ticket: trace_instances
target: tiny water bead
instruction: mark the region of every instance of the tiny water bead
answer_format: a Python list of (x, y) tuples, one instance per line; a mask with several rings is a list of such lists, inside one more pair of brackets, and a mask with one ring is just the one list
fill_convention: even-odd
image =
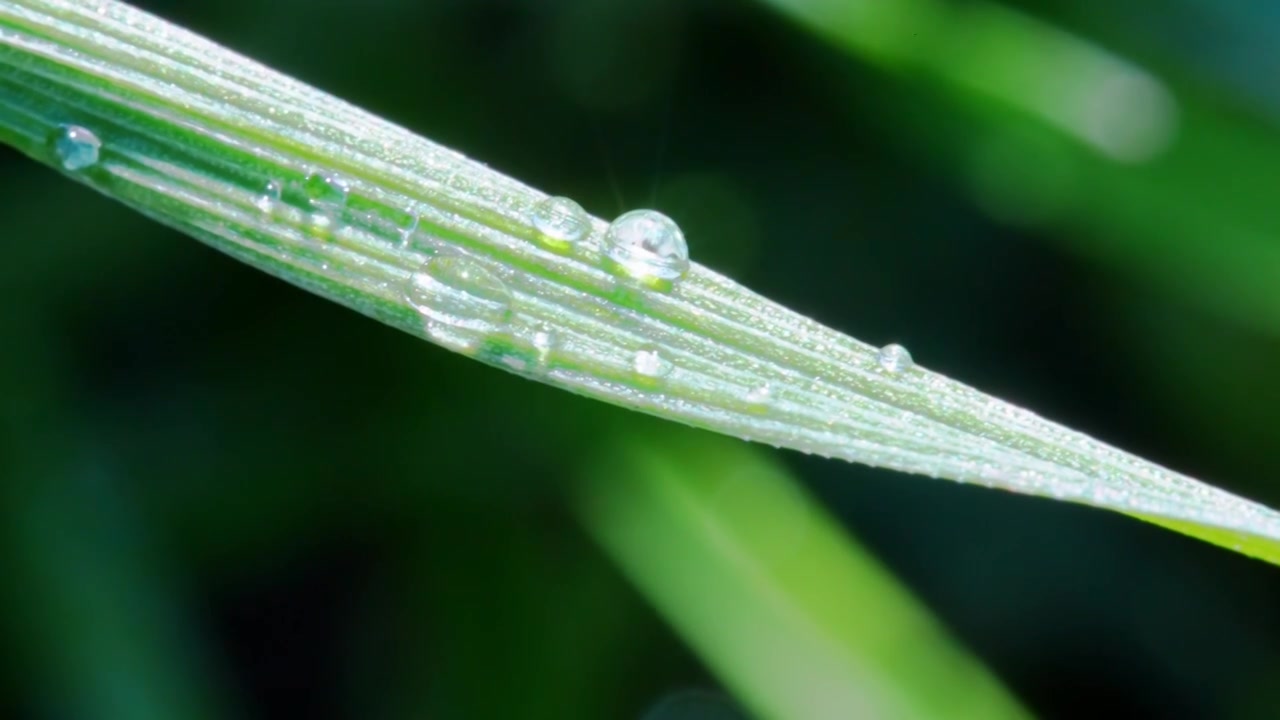
[(62, 125), (57, 129), (53, 138), (53, 146), (63, 168), (69, 171), (79, 171), (93, 166), (99, 161), (102, 143), (96, 134), (86, 128), (76, 125)]
[(746, 402), (751, 405), (757, 407), (762, 407), (770, 403), (774, 392), (769, 384), (761, 384), (748, 391), (745, 397)]
[(255, 205), (263, 212), (270, 212), (281, 200), (283, 193), (283, 184), (278, 180), (273, 179), (267, 182), (259, 195), (255, 200)]
[(676, 223), (666, 216), (653, 210), (635, 210), (619, 216), (609, 227), (604, 239), (604, 251), (615, 272), (631, 278), (652, 283), (669, 283), (680, 278), (689, 269), (689, 253), (684, 235)]
[(440, 256), (428, 261), (412, 275), (406, 293), (406, 299), (427, 321), (430, 335), (449, 328), (481, 334), (492, 334), (502, 331), (509, 321), (512, 310), (512, 297), (510, 291), (500, 279), (474, 260), (459, 256)]
[(532, 211), (532, 223), (541, 240), (547, 245), (555, 249), (566, 249), (572, 245), (580, 242), (590, 233), (591, 227), (590, 219), (585, 210), (575, 201), (566, 197), (549, 197), (537, 202)]
[(656, 347), (646, 346), (636, 352), (633, 358), (633, 368), (637, 374), (647, 379), (656, 380), (667, 376), (673, 368), (672, 364), (664, 358)]
[(889, 344), (880, 349), (877, 354), (877, 362), (886, 372), (897, 374), (905, 371), (913, 367), (914, 361), (909, 351), (903, 346), (896, 344)]

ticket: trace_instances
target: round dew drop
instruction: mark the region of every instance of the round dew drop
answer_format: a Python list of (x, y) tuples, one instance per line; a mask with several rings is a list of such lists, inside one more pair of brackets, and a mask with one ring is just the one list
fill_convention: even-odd
[(914, 364), (911, 354), (905, 347), (897, 344), (889, 344), (880, 349), (877, 354), (877, 361), (881, 368), (890, 373), (896, 374), (910, 369)]
[(434, 336), (440, 331), (459, 330), (474, 335), (489, 335), (503, 330), (509, 322), (512, 310), (512, 295), (500, 279), (474, 260), (458, 256), (443, 256), (431, 259), (412, 275), (406, 293), (406, 299), (426, 320), (428, 333)]
[(547, 245), (556, 249), (566, 249), (570, 246), (580, 242), (590, 233), (591, 227), (589, 216), (579, 204), (570, 198), (562, 197), (548, 197), (536, 204), (532, 211), (532, 223), (540, 238)]
[(53, 140), (54, 149), (63, 168), (69, 171), (79, 171), (93, 166), (99, 161), (102, 142), (92, 131), (77, 125), (62, 125), (56, 130)]
[(689, 253), (684, 235), (676, 223), (666, 216), (653, 210), (635, 210), (622, 215), (613, 221), (604, 238), (604, 253), (613, 265), (612, 269), (617, 273), (641, 281), (668, 283), (682, 277), (689, 270)]

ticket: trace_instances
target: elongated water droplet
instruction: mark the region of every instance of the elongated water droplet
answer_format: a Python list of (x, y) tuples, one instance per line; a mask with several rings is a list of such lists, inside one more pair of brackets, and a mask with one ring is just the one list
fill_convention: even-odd
[(420, 222), (420, 216), (415, 213), (408, 216), (408, 221), (405, 226), (400, 229), (399, 234), (399, 245), (402, 247), (408, 247), (413, 236), (417, 232)]
[(512, 295), (500, 279), (474, 260), (458, 256), (443, 256), (431, 259), (412, 275), (406, 293), (406, 300), (427, 320), (427, 333), (445, 344), (470, 348), (475, 342), (505, 329), (512, 311)]
[(646, 346), (636, 352), (633, 358), (633, 368), (638, 375), (649, 380), (657, 380), (665, 377), (672, 371), (673, 365), (664, 358), (656, 347)]
[(528, 363), (526, 359), (517, 355), (504, 355), (500, 361), (510, 369), (518, 373), (525, 373), (528, 369)]
[(339, 209), (346, 205), (350, 190), (349, 182), (335, 174), (320, 172), (312, 172), (303, 182), (302, 189), (312, 207), (316, 209), (329, 211)]
[(910, 369), (914, 364), (913, 358), (906, 348), (897, 344), (889, 344), (879, 350), (877, 356), (877, 362), (885, 371), (896, 374)]
[(604, 238), (604, 252), (611, 265), (610, 269), (617, 274), (652, 284), (665, 285), (680, 278), (689, 269), (689, 255), (685, 238), (677, 224), (665, 215), (652, 210), (635, 210), (619, 216), (610, 226)]
[(93, 132), (86, 128), (76, 125), (60, 125), (53, 136), (53, 146), (63, 168), (69, 171), (78, 171), (91, 167), (99, 161), (102, 142)]
[(551, 355), (558, 344), (558, 339), (554, 331), (547, 329), (538, 329), (533, 335), (532, 340), (532, 344), (537, 354), (537, 361), (539, 365), (544, 365), (548, 364)]
[(591, 228), (589, 216), (578, 203), (568, 197), (548, 197), (539, 202), (532, 210), (532, 223), (543, 243), (554, 249), (563, 250), (583, 240), (589, 233)]

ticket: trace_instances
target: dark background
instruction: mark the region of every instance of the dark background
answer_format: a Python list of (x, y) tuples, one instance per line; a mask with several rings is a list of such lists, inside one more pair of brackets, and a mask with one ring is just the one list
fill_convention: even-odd
[[(1176, 122), (1158, 158), (1110, 159), (1032, 114), (932, 70), (831, 41), (750, 0), (347, 1), (138, 2), (141, 6), (608, 218), (629, 207), (655, 206), (681, 222), (696, 259), (799, 311), (871, 343), (904, 342), (919, 362), (1155, 461), (1278, 506), (1276, 422), (1280, 414), (1280, 108), (1280, 10), (1261, 2), (1023, 0), (1015, 5), (1082, 46), (1105, 48), (1149, 71), (1176, 101)], [(0, 477), (3, 486), (3, 718), (440, 717), (644, 718), (671, 720), (659, 710), (674, 693), (718, 692), (717, 681), (579, 527), (558, 488), (577, 458), (544, 448), (540, 427), (591, 410), (588, 402), (470, 362), (298, 291), (157, 225), (9, 151), (0, 152), (5, 257), (0, 264)], [(779, 452), (794, 473), (1037, 715), (1268, 718), (1280, 714), (1280, 573), (1266, 565), (1108, 513)], [(730, 716), (729, 698), (710, 696), (694, 717)]]

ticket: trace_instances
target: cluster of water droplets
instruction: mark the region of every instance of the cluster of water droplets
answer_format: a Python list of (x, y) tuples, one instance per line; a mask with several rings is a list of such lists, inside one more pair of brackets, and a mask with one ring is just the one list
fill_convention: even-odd
[[(664, 291), (686, 274), (690, 266), (686, 241), (678, 226), (666, 216), (651, 210), (637, 210), (620, 215), (602, 234), (597, 234), (591, 216), (573, 199), (552, 196), (540, 200), (529, 211), (528, 219), (535, 241), (554, 252), (566, 254), (584, 251), (596, 253), (602, 268), (629, 284)], [(513, 333), (514, 297), (504, 283), (478, 260), (461, 255), (433, 258), (411, 276), (406, 297), (424, 318), (428, 336), (458, 350), (474, 351), (487, 340)], [(651, 388), (661, 383), (675, 367), (657, 346), (645, 345), (632, 352), (628, 369), (638, 384)], [(525, 333), (531, 357), (502, 360), (515, 369), (549, 368), (561, 344), (554, 331), (540, 326)]]
[[(423, 318), (428, 335), (442, 344), (464, 351), (474, 351), (488, 339), (507, 334), (513, 314), (513, 295), (504, 282), (477, 260), (465, 255), (436, 255), (411, 274), (404, 292), (405, 299)], [(619, 216), (601, 236), (598, 249), (602, 266), (617, 277), (660, 290), (667, 289), (690, 269), (686, 238), (673, 220), (653, 210), (635, 210)], [(329, 171), (314, 170), (297, 180), (268, 179), (252, 198), (253, 204), (262, 213), (273, 213), (286, 205), (302, 212), (314, 229), (330, 234), (346, 223), (363, 219), (402, 244), (417, 229), (417, 215), (410, 215), (406, 224), (384, 229), (372, 212), (366, 219), (350, 211), (352, 185), (345, 177)], [(529, 217), (538, 241), (554, 251), (567, 252), (590, 241), (594, 230), (592, 219), (578, 203), (566, 197), (548, 197), (535, 204)], [(75, 173), (92, 167), (100, 161), (102, 142), (94, 132), (80, 125), (68, 124), (56, 128), (49, 141), (61, 167)], [(634, 351), (629, 365), (639, 383), (652, 387), (672, 373), (673, 365), (656, 346), (646, 345)], [(560, 344), (554, 330), (539, 327), (529, 337), (534, 365), (549, 367)], [(752, 402), (762, 402), (765, 398), (755, 391)]]
[[(585, 247), (596, 253), (602, 268), (630, 286), (662, 292), (671, 289), (690, 269), (687, 241), (678, 225), (660, 212), (644, 209), (627, 212), (616, 218), (601, 234), (596, 234), (592, 219), (578, 203), (566, 197), (547, 197), (535, 204), (528, 215), (536, 241), (559, 254)], [(463, 352), (475, 352), (487, 341), (509, 335), (515, 311), (513, 294), (501, 278), (476, 259), (458, 253), (433, 256), (410, 275), (403, 297), (422, 316), (427, 334), (439, 343)], [(303, 212), (314, 228), (330, 233), (346, 222), (363, 223), (377, 233), (403, 246), (418, 229), (418, 214), (404, 214), (404, 221), (383, 218), (372, 210), (361, 215), (350, 211), (352, 184), (337, 173), (315, 170), (296, 180), (268, 179), (252, 202), (261, 212), (272, 213), (285, 204)], [(94, 132), (80, 125), (64, 124), (54, 129), (49, 142), (60, 165), (69, 172), (85, 171), (100, 163), (103, 142)], [(633, 352), (628, 366), (639, 385), (654, 388), (672, 373), (675, 365), (656, 345), (644, 345)], [(562, 343), (554, 330), (540, 325), (528, 331), (528, 357), (513, 358), (509, 364), (519, 370), (551, 368)], [(900, 374), (914, 366), (909, 351), (893, 343), (878, 350), (876, 362), (885, 373)], [(775, 401), (774, 390), (767, 382), (744, 390), (741, 398), (749, 411), (763, 412)]]
[[(616, 276), (664, 290), (687, 273), (690, 266), (688, 247), (682, 231), (672, 219), (654, 210), (642, 209), (625, 213), (614, 220), (603, 234), (600, 247), (603, 266)], [(548, 197), (537, 203), (531, 211), (531, 223), (540, 242), (554, 250), (566, 251), (587, 241), (593, 232), (591, 219), (582, 207), (571, 199), (563, 197)]]
[(391, 243), (402, 246), (417, 229), (418, 216), (392, 208), (378, 208), (368, 203), (358, 208), (354, 202), (352, 182), (341, 175), (330, 171), (314, 170), (299, 178), (287, 180), (272, 177), (259, 187), (253, 203), (258, 210), (269, 215), (289, 209), (298, 213), (313, 233), (323, 237), (331, 237), (342, 230), (353, 229), (362, 230)]
[[(597, 235), (592, 219), (578, 203), (566, 197), (547, 197), (536, 203), (528, 214), (535, 240), (552, 251), (564, 254), (583, 248), (595, 253), (602, 268), (632, 287), (661, 292), (671, 289), (691, 268), (686, 240), (677, 223), (657, 211), (644, 209), (623, 213)], [(458, 253), (433, 256), (410, 275), (403, 297), (422, 317), (428, 336), (455, 350), (474, 353), (488, 341), (513, 334), (514, 296), (503, 280), (478, 260)], [(314, 228), (329, 234), (348, 222), (359, 224), (403, 246), (418, 229), (418, 215), (392, 212), (387, 218), (371, 210), (362, 214), (350, 211), (352, 184), (337, 173), (315, 170), (296, 180), (268, 179), (252, 202), (261, 212), (272, 213), (286, 204), (302, 212)], [(54, 129), (49, 143), (60, 165), (69, 172), (82, 172), (100, 163), (103, 142), (94, 132), (80, 125), (64, 124)], [(527, 355), (505, 357), (504, 361), (516, 370), (550, 369), (563, 345), (554, 330), (540, 324), (527, 330)], [(672, 373), (674, 364), (657, 345), (644, 345), (632, 352), (628, 368), (639, 385), (653, 389)], [(914, 366), (910, 353), (902, 345), (889, 344), (877, 351), (876, 363), (886, 374), (902, 374)], [(741, 398), (749, 412), (764, 412), (776, 400), (773, 386), (763, 383), (743, 390)]]

